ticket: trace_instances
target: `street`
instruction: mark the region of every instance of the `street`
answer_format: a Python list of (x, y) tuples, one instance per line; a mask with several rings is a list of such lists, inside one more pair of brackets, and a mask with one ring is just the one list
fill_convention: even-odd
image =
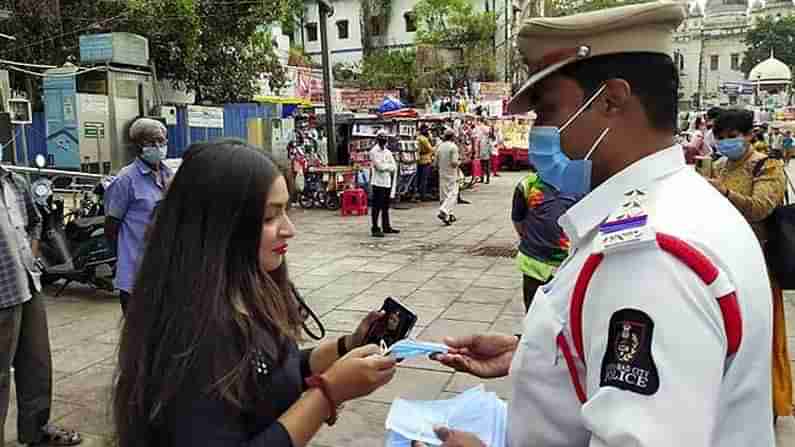
[[(491, 331), (519, 333), (524, 308), (521, 303), (521, 277), (509, 257), (475, 256), (472, 249), (490, 247), (480, 253), (502, 255), (510, 252), (516, 238), (509, 218), (512, 190), (522, 173), (504, 173), (490, 184), (462, 194), (474, 204), (459, 206), (456, 212), (459, 219), (452, 227), (443, 227), (436, 217), (436, 204), (409, 205), (392, 213), (394, 225), (403, 233), (380, 240), (370, 238), (369, 216), (340, 217), (338, 212), (296, 209), (291, 212), (298, 231), (288, 256), (291, 276), (313, 310), (320, 315), (328, 331), (327, 338), (334, 339), (352, 330), (369, 309), (377, 309), (387, 295), (399, 298), (418, 313), (419, 321), (414, 333), (419, 339), (439, 342), (442, 336)], [(111, 434), (109, 393), (113, 376), (120, 312), (117, 296), (73, 286), (60, 298), (48, 298), (48, 310), (54, 366), (54, 422), (83, 432), (85, 446), (102, 446)], [(450, 397), (477, 384), (479, 380), (450, 370), (426, 359), (403, 362), (392, 382), (369, 397), (346, 404), (335, 427), (322, 429), (310, 444), (315, 447), (383, 446), (384, 421), (393, 398), (434, 399)], [(787, 418), (778, 425), (778, 447), (795, 446), (795, 419)], [(790, 350), (795, 350), (795, 293), (787, 296)], [(500, 379), (486, 382), (486, 387), (506, 399), (512, 398), (508, 380)], [(13, 397), (5, 428), (7, 440), (16, 440), (16, 403)], [(49, 296), (58, 289), (49, 288)]]

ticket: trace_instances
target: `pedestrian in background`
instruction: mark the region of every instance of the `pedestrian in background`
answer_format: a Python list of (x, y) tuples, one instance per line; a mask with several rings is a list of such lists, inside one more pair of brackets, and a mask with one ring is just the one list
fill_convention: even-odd
[(428, 183), (431, 173), (434, 154), (434, 150), (430, 138), (430, 130), (426, 124), (421, 124), (419, 131), (419, 135), (417, 139), (417, 144), (419, 153), (417, 177), (417, 192), (416, 201), (428, 201), (432, 200), (428, 193)]
[(459, 149), (455, 142), (455, 132), (451, 129), (445, 129), (443, 136), (443, 141), (439, 146), (437, 152), (437, 159), (439, 174), (439, 186), (441, 206), (437, 217), (446, 225), (450, 225), (457, 220), (453, 212), (459, 199), (459, 174), (460, 160)]
[[(520, 239), (519, 250), (516, 258), (517, 266), (523, 277), (523, 299), (526, 313), (528, 311), (538, 288), (551, 280), (556, 270), (568, 255), (569, 239), (558, 224), (558, 220), (576, 201), (574, 196), (562, 194), (553, 186), (543, 181), (541, 170), (550, 165), (535, 160), (539, 171), (527, 175), (515, 188), (511, 216), (514, 227)], [(553, 170), (547, 173), (553, 177)], [(533, 158), (532, 149), (529, 157)]]
[(706, 148), (705, 150), (709, 151), (709, 156), (715, 153), (717, 146), (716, 138), (714, 134), (713, 128), (715, 120), (717, 119), (722, 111), (721, 107), (712, 107), (707, 111), (705, 123), (706, 131), (703, 133), (704, 141)]
[(122, 328), (114, 393), (115, 444), (121, 447), (157, 446), (164, 447), (229, 447), (252, 446), (287, 447), (307, 445), (324, 422), (333, 426), (339, 404), (366, 395), (390, 381), (395, 373), (395, 359), (381, 356), (377, 345), (363, 346), (369, 326), (384, 315), (374, 311), (365, 316), (352, 334), (326, 341), (311, 349), (299, 350), (301, 319), (298, 301), (291, 287), (285, 257), (295, 229), (287, 214), (289, 195), (286, 182), (271, 158), (240, 140), (192, 144), (158, 213), (141, 266), (138, 284)]
[(496, 143), (493, 128), (484, 127), (480, 142), (480, 153), (479, 155), (481, 167), (481, 173), (482, 175), (481, 180), (488, 184), (490, 183), (491, 173), (491, 161), (493, 149)]
[(753, 132), (751, 139), (751, 143), (754, 150), (762, 154), (767, 155), (769, 151), (769, 145), (766, 140), (764, 131), (760, 128), (756, 128)]
[(40, 269), (36, 260), (39, 252), (38, 245), (42, 229), (41, 218), (34, 204), (29, 185), (25, 178), (0, 167), (0, 345), (0, 446), (6, 446), (4, 429), (10, 401), (11, 370), (13, 366), (17, 409), (17, 437), (19, 443), (33, 445), (76, 445), (83, 441), (79, 433), (50, 424), (52, 401), (52, 361), (45, 302), (41, 294)]
[[(369, 153), (372, 170), (371, 181), (373, 196), (372, 205), (372, 224), (371, 233), (373, 237), (383, 238), (385, 234), (396, 234), (400, 232), (391, 226), (389, 211), (391, 192), (397, 166), (392, 154), (388, 147), (388, 138), (385, 130), (379, 130), (376, 137), (376, 144)], [(379, 216), (382, 224), (379, 228)]]
[(105, 208), (106, 214), (105, 235), (117, 248), (118, 258), (115, 285), (119, 291), (122, 310), (125, 314), (133, 288), (140, 259), (143, 254), (145, 243), (145, 233), (151, 221), (153, 212), (157, 204), (162, 198), (173, 173), (163, 162), (167, 153), (166, 127), (159, 121), (147, 118), (140, 118), (131, 125), (129, 135), (135, 157), (133, 161), (121, 170), (116, 178), (109, 186), (105, 195)]
[(498, 173), (500, 161), (499, 153), (500, 149), (504, 146), (504, 136), (501, 129), (498, 126), (495, 131), (495, 143), (492, 149), (491, 166), (492, 176), (499, 177), (499, 173)]
[[(715, 179), (709, 179), (713, 186), (734, 205), (747, 220), (753, 229), (764, 251), (768, 239), (764, 220), (773, 213), (774, 209), (783, 203), (786, 189), (786, 180), (782, 161), (769, 158), (751, 148), (750, 144), (753, 121), (753, 112), (742, 110), (727, 110), (717, 119), (714, 127), (720, 151), (728, 160), (718, 171)], [(773, 398), (773, 410), (776, 417), (793, 415), (793, 397), (791, 369), (787, 346), (787, 335), (784, 308), (783, 293), (774, 278), (770, 276), (772, 291), (773, 313), (773, 362), (772, 366)]]
[(778, 158), (783, 158), (783, 135), (777, 127), (772, 127), (769, 136), (769, 153), (771, 157)]
[(782, 146), (785, 160), (787, 164), (788, 164), (793, 155), (794, 142), (791, 130), (786, 130), (784, 133), (784, 137), (782, 141)]

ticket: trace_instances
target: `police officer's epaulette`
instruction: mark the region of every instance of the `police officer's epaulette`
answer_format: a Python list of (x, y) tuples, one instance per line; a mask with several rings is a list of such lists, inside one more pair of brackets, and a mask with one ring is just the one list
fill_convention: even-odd
[(630, 248), (634, 249), (643, 246), (654, 245), (656, 241), (656, 233), (649, 221), (649, 217), (644, 208), (644, 204), (648, 193), (638, 189), (634, 189), (625, 193), (622, 205), (608, 217), (606, 221), (599, 226), (599, 231), (596, 242), (597, 252), (608, 253)]

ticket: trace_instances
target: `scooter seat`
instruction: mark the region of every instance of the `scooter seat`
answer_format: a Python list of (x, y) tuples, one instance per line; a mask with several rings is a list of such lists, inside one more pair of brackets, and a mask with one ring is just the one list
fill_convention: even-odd
[(67, 262), (65, 263), (53, 266), (48, 266), (46, 269), (46, 273), (52, 275), (64, 275), (73, 272), (74, 268), (74, 264), (71, 262)]
[(98, 225), (103, 225), (105, 220), (105, 216), (99, 216), (95, 217), (82, 218), (71, 222), (79, 229), (86, 229)]

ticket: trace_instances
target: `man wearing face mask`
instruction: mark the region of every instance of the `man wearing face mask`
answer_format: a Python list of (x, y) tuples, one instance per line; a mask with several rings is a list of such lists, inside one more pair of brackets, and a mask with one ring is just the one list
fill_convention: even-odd
[(136, 158), (127, 166), (122, 169), (106, 191), (105, 200), (106, 218), (105, 233), (112, 243), (117, 244), (118, 259), (115, 286), (119, 289), (122, 311), (126, 312), (128, 301), (133, 288), (139, 260), (143, 253), (147, 226), (150, 224), (156, 204), (161, 200), (165, 190), (174, 173), (163, 162), (167, 153), (166, 128), (160, 121), (147, 118), (140, 118), (133, 123), (129, 130), (129, 136)]
[[(686, 166), (682, 148), (674, 143), (677, 119), (678, 71), (672, 59), (672, 34), (687, 15), (682, 3), (652, 2), (557, 18), (532, 18), (523, 23), (517, 42), (533, 74), (510, 102), (512, 113), (536, 111), (537, 117), (529, 150), (560, 172), (560, 190), (584, 196), (558, 220), (571, 242), (571, 252), (550, 283), (538, 289), (520, 337), (493, 334), (446, 338), (450, 353), (436, 357), (441, 363), (483, 378), (511, 375), (514, 395), (508, 411), (508, 446), (514, 447), (774, 446), (770, 368), (771, 319), (770, 290), (760, 246), (740, 213), (705, 180)], [(479, 439), (464, 432), (439, 427), (437, 434), (446, 447), (483, 446)]]

